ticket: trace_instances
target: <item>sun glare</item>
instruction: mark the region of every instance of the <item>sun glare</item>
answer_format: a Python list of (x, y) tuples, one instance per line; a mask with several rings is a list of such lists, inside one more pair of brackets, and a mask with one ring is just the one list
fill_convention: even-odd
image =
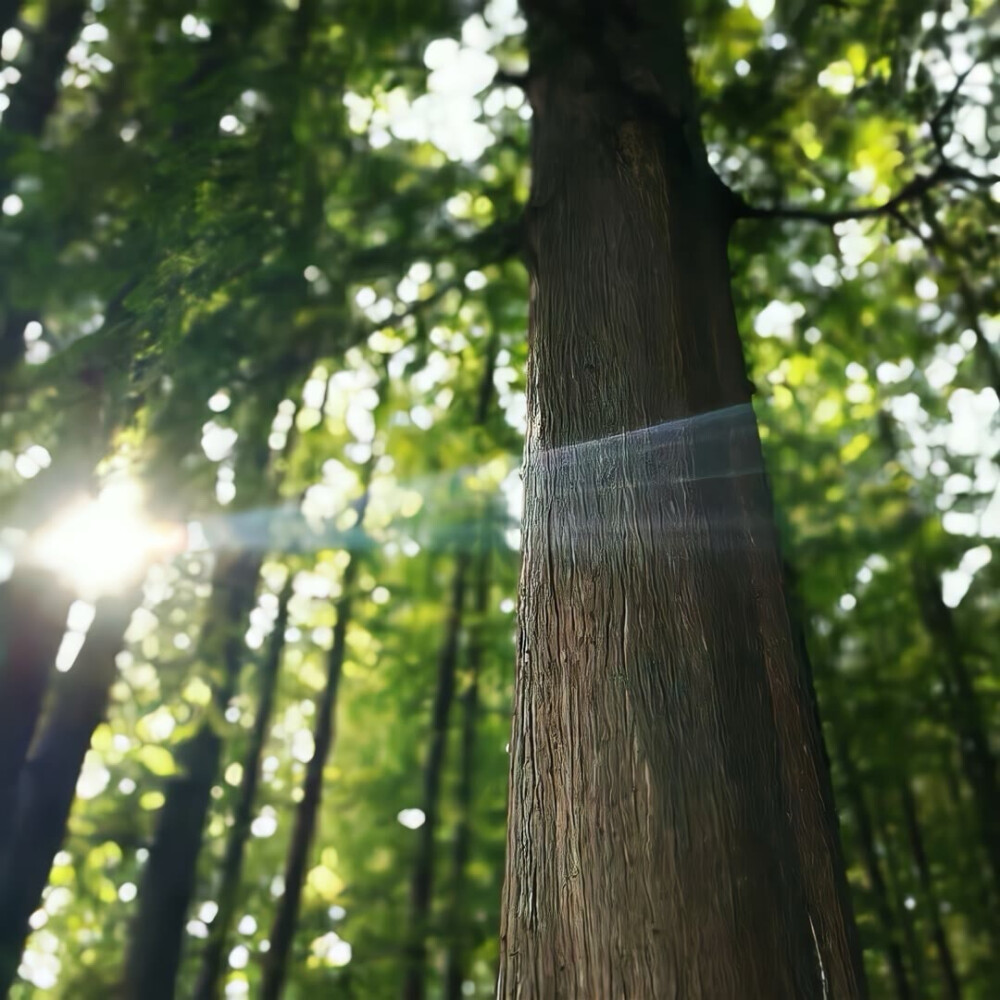
[(83, 596), (92, 597), (116, 592), (138, 580), (151, 560), (182, 550), (185, 546), (184, 531), (180, 526), (154, 524), (144, 516), (142, 491), (135, 482), (117, 481), (106, 486), (96, 498), (83, 499), (71, 505), (38, 532), (28, 547), (29, 558), (35, 563), (53, 571)]

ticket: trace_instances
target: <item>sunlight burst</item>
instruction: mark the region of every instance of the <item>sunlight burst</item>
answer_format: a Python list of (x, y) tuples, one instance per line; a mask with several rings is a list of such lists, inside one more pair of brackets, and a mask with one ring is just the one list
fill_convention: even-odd
[(126, 586), (136, 582), (152, 559), (180, 551), (185, 547), (184, 529), (177, 525), (154, 524), (145, 518), (142, 509), (142, 491), (135, 482), (117, 481), (106, 486), (96, 498), (82, 499), (68, 507), (52, 521), (41, 529), (29, 545), (29, 556), (32, 561), (51, 570), (82, 595), (92, 597), (119, 591)]

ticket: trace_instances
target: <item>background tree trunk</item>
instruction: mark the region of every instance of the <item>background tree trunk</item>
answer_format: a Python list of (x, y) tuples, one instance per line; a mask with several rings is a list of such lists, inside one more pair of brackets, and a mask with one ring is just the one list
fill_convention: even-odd
[(439, 814), (441, 781), (444, 767), (449, 718), (454, 697), (456, 671), (469, 557), (468, 552), (460, 552), (456, 559), (443, 641), (439, 654), (436, 686), (431, 716), (428, 752), (424, 767), (421, 806), (425, 819), (417, 834), (418, 839), (410, 888), (410, 901), (402, 994), (403, 1000), (423, 1000), (426, 990), (427, 939), (433, 889), (435, 838)]
[(278, 612), (260, 671), (257, 711), (244, 759), (241, 782), (223, 859), (217, 896), (218, 911), (211, 925), (210, 935), (203, 952), (199, 974), (194, 993), (195, 1000), (212, 1000), (219, 995), (220, 976), (228, 938), (236, 911), (245, 849), (250, 830), (260, 773), (262, 755), (271, 722), (274, 699), (284, 649), (288, 615), (288, 604), (292, 591), (291, 573), (279, 600)]
[(24, 763), (36, 728), (56, 656), (66, 629), (68, 611), (72, 602), (71, 596), (50, 573), (30, 567), (17, 567), (10, 578), (0, 585), (0, 871), (4, 864), (14, 826), (18, 788)]
[(139, 889), (139, 906), (127, 949), (124, 996), (130, 1000), (172, 1000), (180, 963), (186, 915), (195, 889), (198, 857), (213, 784), (217, 780), (222, 743), (219, 723), (235, 689), (244, 660), (246, 619), (252, 607), (261, 560), (257, 553), (248, 552), (221, 556), (215, 571), (212, 600), (201, 642), (207, 662), (218, 664), (211, 706), (216, 717), (205, 718), (196, 734), (175, 752), (179, 774), (169, 781)]
[(102, 598), (97, 605), (95, 618), (75, 663), (67, 673), (58, 675), (49, 707), (22, 774), (13, 818), (10, 849), (0, 872), (0, 995), (5, 995), (16, 975), (32, 912), (38, 907), (55, 856), (63, 842), (78, 777), (94, 731), (104, 718), (110, 689), (116, 674), (115, 659), (139, 595), (131, 593), (124, 596)]
[(940, 903), (938, 899), (925, 848), (915, 799), (908, 781), (904, 782), (901, 789), (901, 797), (907, 832), (913, 857), (927, 909), (927, 914), (931, 927), (931, 935), (937, 951), (944, 987), (944, 995), (950, 1000), (960, 1000), (962, 993), (954, 960), (941, 917)]
[[(259, 1000), (278, 1000), (283, 991), (298, 918), (304, 879), (317, 824), (322, 797), (323, 773), (335, 742), (336, 732), (336, 711), (339, 686), (346, 650), (346, 638), (352, 610), (354, 586), (359, 566), (359, 558), (356, 552), (344, 570), (341, 583), (342, 593), (337, 603), (333, 639), (327, 662), (326, 683), (316, 711), (316, 720), (313, 734), (314, 752), (306, 767), (302, 798), (297, 807), (284, 872), (284, 891), (279, 899), (269, 935), (270, 946), (265, 959)], [(362, 529), (368, 498), (368, 479), (372, 466), (370, 461), (365, 474), (365, 491), (358, 505), (357, 529)]]
[(898, 939), (898, 928), (876, 847), (872, 818), (865, 798), (863, 782), (845, 739), (836, 737), (835, 745), (857, 831), (857, 840), (868, 876), (876, 914), (882, 926), (884, 949), (896, 995), (901, 1000), (909, 1000), (912, 993), (901, 948)]
[(468, 673), (467, 683), (460, 700), (462, 709), (461, 754), (457, 799), (458, 817), (452, 851), (452, 892), (449, 913), (448, 945), (445, 958), (444, 992), (445, 1000), (461, 1000), (463, 983), (468, 965), (468, 927), (469, 915), (466, 868), (468, 861), (472, 836), (472, 816), (475, 787), (476, 736), (479, 710), (479, 678), (484, 648), (484, 630), (489, 610), (490, 595), (488, 536), (483, 541), (478, 561), (472, 621), (468, 629), (467, 669)]
[(693, 115), (681, 26), (670, 4), (639, 0), (626, 12), (613, 3), (536, 3), (526, 3), (532, 52), (533, 185), (526, 223), (531, 293), (523, 551), (506, 878), (501, 929), (500, 997), (863, 997), (863, 975), (840, 856), (836, 818), (808, 674), (791, 624), (741, 346), (730, 301), (726, 255), (729, 201), (705, 162)]
[(1000, 903), (1000, 786), (998, 782), (997, 761), (990, 746), (978, 697), (968, 668), (952, 610), (943, 603), (940, 577), (924, 564), (916, 563), (913, 569), (914, 585), (924, 625), (936, 648), (941, 678), (957, 739), (962, 770), (971, 790), (982, 841), (990, 869), (993, 899)]

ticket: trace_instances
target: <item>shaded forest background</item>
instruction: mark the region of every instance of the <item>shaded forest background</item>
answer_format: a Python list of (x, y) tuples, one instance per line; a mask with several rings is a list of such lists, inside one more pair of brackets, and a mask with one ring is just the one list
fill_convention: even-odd
[[(524, 24), (513, 2), (308, 0), (1, 0), (0, 5), (0, 504), (0, 987), (15, 997), (492, 996), (502, 872), (517, 577), (528, 283), (517, 253), (529, 182)], [(986, 4), (704, 0), (692, 4), (692, 55), (710, 161), (744, 206), (730, 247), (734, 291), (790, 574), (806, 628), (873, 997), (993, 998), (1000, 983), (1000, 627), (995, 539), (1000, 533), (1000, 320), (996, 289), (1000, 135), (995, 12)]]

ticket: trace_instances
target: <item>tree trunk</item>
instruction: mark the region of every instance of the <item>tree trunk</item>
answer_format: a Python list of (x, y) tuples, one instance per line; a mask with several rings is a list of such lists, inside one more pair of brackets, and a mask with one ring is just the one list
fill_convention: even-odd
[(885, 955), (887, 959), (895, 993), (899, 1000), (910, 1000), (912, 993), (901, 948), (898, 939), (898, 928), (879, 858), (876, 849), (872, 820), (865, 797), (863, 783), (847, 743), (841, 736), (835, 739), (837, 754), (844, 777), (848, 800), (854, 817), (861, 854), (867, 872), (876, 914), (882, 927)]
[(528, 87), (534, 112), (533, 185), (526, 221), (531, 292), (523, 557), (499, 990), (500, 998), (738, 997), (855, 998), (866, 994), (808, 672), (791, 623), (746, 373), (729, 293), (726, 251), (730, 201), (707, 166), (695, 123), (680, 20), (661, 0), (541, 3), (527, 2), (532, 63)]
[(914, 584), (925, 628), (937, 647), (940, 670), (957, 738), (962, 769), (972, 792), (980, 834), (990, 869), (993, 899), (1000, 904), (1000, 788), (996, 758), (991, 749), (977, 694), (965, 660), (964, 652), (952, 611), (942, 601), (940, 581), (936, 573), (918, 563), (913, 568)]
[(472, 622), (469, 628), (467, 659), (468, 678), (466, 687), (461, 697), (462, 716), (460, 772), (457, 798), (458, 816), (452, 851), (452, 895), (449, 916), (448, 946), (445, 959), (444, 1000), (462, 1000), (462, 988), (468, 965), (469, 941), (469, 920), (466, 869), (470, 852), (475, 775), (475, 755), (479, 705), (479, 675), (483, 656), (485, 624), (489, 613), (489, 554), (484, 545), (479, 556)]
[(924, 997), (926, 993), (926, 981), (924, 955), (923, 950), (917, 936), (912, 912), (907, 908), (905, 900), (907, 894), (903, 883), (909, 883), (909, 877), (900, 871), (901, 863), (892, 832), (881, 815), (884, 811), (881, 807), (881, 803), (877, 802), (875, 809), (879, 840), (885, 845), (887, 881), (893, 911), (899, 916), (913, 978), (914, 990), (917, 997)]
[(241, 783), (225, 850), (216, 897), (218, 910), (211, 926), (211, 932), (203, 953), (199, 975), (194, 994), (194, 1000), (215, 1000), (219, 993), (219, 981), (228, 938), (237, 905), (245, 847), (249, 836), (260, 773), (261, 759), (270, 726), (275, 693), (283, 654), (288, 617), (288, 604), (291, 594), (291, 576), (279, 599), (278, 613), (260, 672), (257, 712), (244, 759)]
[(56, 679), (51, 706), (35, 740), (21, 780), (8, 860), (0, 876), (0, 995), (5, 996), (16, 974), (31, 914), (38, 906), (54, 857), (63, 842), (78, 777), (94, 731), (105, 716), (109, 690), (115, 677), (115, 660), (137, 599), (136, 593), (121, 597), (107, 597), (98, 602), (95, 618), (74, 666)]
[(0, 871), (4, 865), (14, 826), (16, 803), (23, 766), (41, 714), (44, 697), (60, 644), (65, 632), (71, 596), (50, 573), (29, 567), (17, 567), (10, 578), (0, 585)]
[(172, 1000), (180, 963), (186, 915), (196, 886), (197, 863), (212, 787), (217, 779), (222, 743), (218, 724), (235, 689), (244, 659), (246, 619), (252, 607), (261, 560), (257, 553), (246, 552), (233, 555), (221, 555), (215, 571), (212, 597), (201, 641), (202, 656), (216, 668), (211, 709), (216, 717), (205, 718), (196, 734), (176, 751), (179, 774), (167, 782), (166, 799), (158, 815), (154, 837), (140, 883), (138, 911), (131, 932), (126, 957), (124, 1000)]
[[(333, 640), (328, 659), (326, 684), (317, 710), (313, 734), (314, 752), (307, 765), (303, 786), (303, 796), (297, 807), (284, 872), (284, 891), (278, 902), (269, 935), (270, 947), (265, 958), (259, 1000), (278, 1000), (284, 989), (289, 957), (293, 945), (306, 870), (318, 820), (322, 796), (323, 774), (335, 741), (337, 697), (346, 649), (346, 637), (353, 604), (353, 590), (359, 566), (359, 556), (354, 554), (343, 573), (341, 595), (337, 603)], [(357, 531), (361, 530), (368, 501), (367, 479), (372, 466), (371, 462), (365, 474), (365, 491), (358, 505)]]
[(443, 642), (439, 653), (437, 679), (432, 709), (428, 752), (424, 767), (421, 806), (425, 819), (417, 833), (418, 841), (413, 865), (402, 993), (403, 1000), (423, 1000), (426, 990), (427, 937), (433, 889), (435, 841), (439, 812), (441, 780), (444, 766), (450, 712), (454, 697), (456, 668), (469, 557), (468, 552), (460, 552), (456, 558)]
[(906, 826), (914, 861), (927, 907), (933, 940), (938, 954), (946, 996), (950, 1000), (961, 1000), (961, 990), (954, 961), (941, 918), (940, 908), (923, 840), (916, 803), (910, 785), (904, 781), (901, 791), (901, 795)]

